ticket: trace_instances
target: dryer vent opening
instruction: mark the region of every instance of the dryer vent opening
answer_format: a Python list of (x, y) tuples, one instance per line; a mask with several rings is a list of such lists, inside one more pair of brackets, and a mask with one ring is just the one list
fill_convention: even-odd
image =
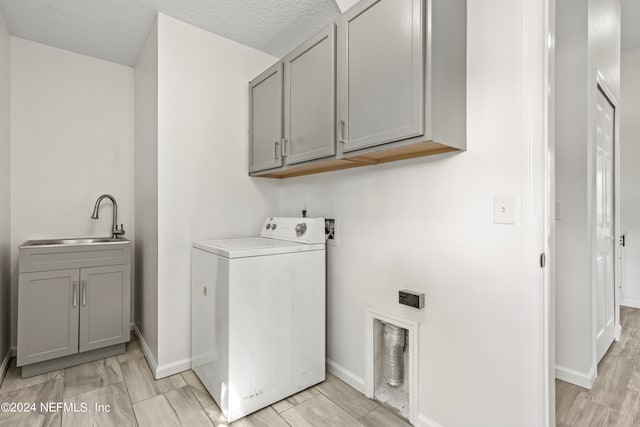
[(385, 323), (384, 328), (383, 347), (384, 345), (383, 360), (383, 373), (385, 381), (392, 387), (398, 387), (403, 383), (404, 365), (404, 351), (406, 330), (393, 324)]
[(373, 377), (372, 398), (395, 409), (400, 416), (406, 419), (410, 419), (410, 396), (411, 384), (416, 382), (415, 372), (411, 372), (411, 346), (416, 345), (409, 340), (410, 335), (406, 328), (393, 323), (388, 319), (383, 320), (374, 318), (372, 322), (373, 347), (368, 354), (372, 354), (373, 364)]

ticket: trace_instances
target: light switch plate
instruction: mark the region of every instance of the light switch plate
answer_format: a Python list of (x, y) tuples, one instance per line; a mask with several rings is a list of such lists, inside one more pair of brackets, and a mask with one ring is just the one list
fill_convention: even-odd
[(515, 224), (515, 195), (494, 195), (494, 224)]

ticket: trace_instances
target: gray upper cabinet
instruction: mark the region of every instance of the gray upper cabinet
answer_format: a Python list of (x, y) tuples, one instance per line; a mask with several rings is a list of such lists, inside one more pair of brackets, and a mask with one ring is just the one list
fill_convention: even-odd
[[(466, 149), (466, 29), (467, 0), (361, 0), (336, 20), (335, 24), (315, 36), (283, 59), (284, 67), (284, 134), (278, 159), (277, 131), (280, 123), (275, 112), (259, 114), (264, 123), (252, 119), (252, 146), (251, 175), (275, 178), (284, 178), (375, 164)], [(278, 105), (277, 76), (276, 65), (252, 82), (252, 115), (257, 115), (261, 108), (256, 101), (255, 87), (268, 78), (274, 78), (267, 105)], [(261, 155), (257, 154), (257, 131), (269, 135), (261, 139)]]
[(364, 0), (347, 11), (338, 21), (338, 84), (339, 104), (337, 138), (343, 145), (343, 152), (351, 151), (423, 135), (424, 131), (424, 19), (423, 0)]
[(281, 145), (283, 137), (282, 130), (283, 106), (283, 64), (279, 62), (251, 81), (249, 85), (250, 111), (250, 128), (249, 132), (250, 146), (250, 172), (257, 172), (275, 168), (282, 166), (282, 149)]
[(80, 275), (81, 294), (80, 309), (80, 322), (79, 351), (83, 352), (125, 342), (129, 340), (130, 275), (130, 265), (115, 265), (117, 266), (98, 267), (82, 269)]
[(20, 366), (78, 353), (79, 269), (26, 273), (20, 275), (19, 293), (17, 365)]
[(289, 165), (335, 155), (335, 25), (333, 23), (283, 59), (285, 80), (284, 91), (285, 100), (284, 105), (285, 112), (284, 121), (285, 138), (284, 143), (285, 164)]

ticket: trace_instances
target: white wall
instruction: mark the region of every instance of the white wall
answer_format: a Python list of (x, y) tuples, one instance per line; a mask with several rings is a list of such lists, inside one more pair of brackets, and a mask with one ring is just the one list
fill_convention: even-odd
[(559, 204), (560, 220), (556, 222), (556, 364), (560, 370), (567, 369), (578, 372), (587, 377), (591, 368), (591, 293), (587, 228), (587, 143), (588, 8), (586, 3), (579, 0), (557, 1), (556, 50), (556, 199)]
[(160, 376), (190, 367), (190, 330), (191, 326), (190, 271), (191, 265), (190, 252), (193, 241), (215, 238), (255, 235), (266, 216), (273, 214), (275, 210), (277, 183), (250, 179), (247, 173), (248, 81), (275, 62), (276, 58), (163, 15), (159, 15), (158, 106), (159, 110), (158, 147), (158, 358)]
[(158, 184), (158, 26), (155, 22), (140, 53), (134, 69), (135, 79), (135, 158), (134, 162), (135, 178), (135, 246), (136, 250), (135, 323), (156, 362), (158, 357)]
[(12, 82), (11, 105), (12, 112), (11, 125), (12, 136), (11, 157), (12, 273), (13, 341), (15, 345), (15, 325), (17, 302), (17, 247), (26, 240), (51, 237), (104, 236), (111, 234), (111, 209), (106, 201), (101, 210), (101, 217), (98, 221), (89, 219), (97, 197), (104, 193), (111, 193), (119, 203), (119, 222), (123, 223), (128, 237), (134, 236), (133, 203), (133, 72), (131, 68), (13, 37), (11, 41), (11, 61)]
[[(10, 92), (10, 37), (3, 17), (0, 12), (0, 366), (8, 352), (10, 344), (10, 261), (11, 244), (10, 227)], [(3, 373), (0, 367), (0, 378)]]
[(621, 108), (620, 128), (621, 162), (621, 229), (627, 236), (626, 240), (624, 269), (623, 273), (624, 281), (622, 304), (633, 307), (640, 308), (640, 170), (640, 114), (640, 49), (622, 52), (621, 67), (621, 94), (620, 98)]
[[(524, 331), (521, 316), (522, 293), (521, 236), (520, 213), (516, 225), (494, 225), (493, 220), (493, 194), (514, 194), (519, 201), (521, 196), (522, 72), (522, 2), (483, 0), (468, 3), (468, 78), (468, 151), (284, 180), (281, 196), (282, 215), (298, 215), (306, 200), (310, 216), (337, 217), (338, 247), (328, 246), (328, 318), (327, 341), (328, 358), (361, 380), (364, 374), (364, 307), (419, 321), (419, 381), (422, 422), (429, 418), (444, 426), (514, 426), (523, 424), (524, 379), (521, 355)], [(398, 305), (397, 293), (402, 287), (426, 292), (426, 309), (419, 311)]]
[(593, 332), (592, 287), (592, 272), (591, 233), (594, 226), (591, 221), (594, 169), (589, 143), (593, 127), (590, 122), (589, 108), (593, 108), (592, 97), (595, 93), (595, 68), (599, 69), (607, 85), (615, 97), (620, 97), (620, 4), (618, 0), (591, 0), (587, 3), (579, 0), (557, 1), (556, 68), (556, 199), (560, 205), (561, 218), (556, 222), (556, 369), (559, 378), (584, 386), (589, 386), (594, 379), (596, 363), (593, 351), (595, 339)]

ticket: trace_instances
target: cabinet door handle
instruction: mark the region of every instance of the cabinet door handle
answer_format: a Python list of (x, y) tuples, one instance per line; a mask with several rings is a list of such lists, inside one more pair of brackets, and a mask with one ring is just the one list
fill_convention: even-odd
[(348, 142), (345, 139), (345, 130), (346, 124), (345, 120), (340, 120), (340, 139), (337, 141), (339, 142), (344, 143)]
[(77, 307), (77, 300), (78, 294), (77, 296), (78, 288), (78, 283), (77, 281), (73, 281), (73, 306), (74, 308)]
[(279, 141), (275, 141), (274, 144), (274, 154), (273, 159), (277, 160), (279, 157), (279, 146), (280, 142)]
[(282, 156), (289, 156), (289, 144), (287, 139), (282, 139)]
[(86, 306), (86, 280), (82, 280), (82, 305), (85, 306)]

